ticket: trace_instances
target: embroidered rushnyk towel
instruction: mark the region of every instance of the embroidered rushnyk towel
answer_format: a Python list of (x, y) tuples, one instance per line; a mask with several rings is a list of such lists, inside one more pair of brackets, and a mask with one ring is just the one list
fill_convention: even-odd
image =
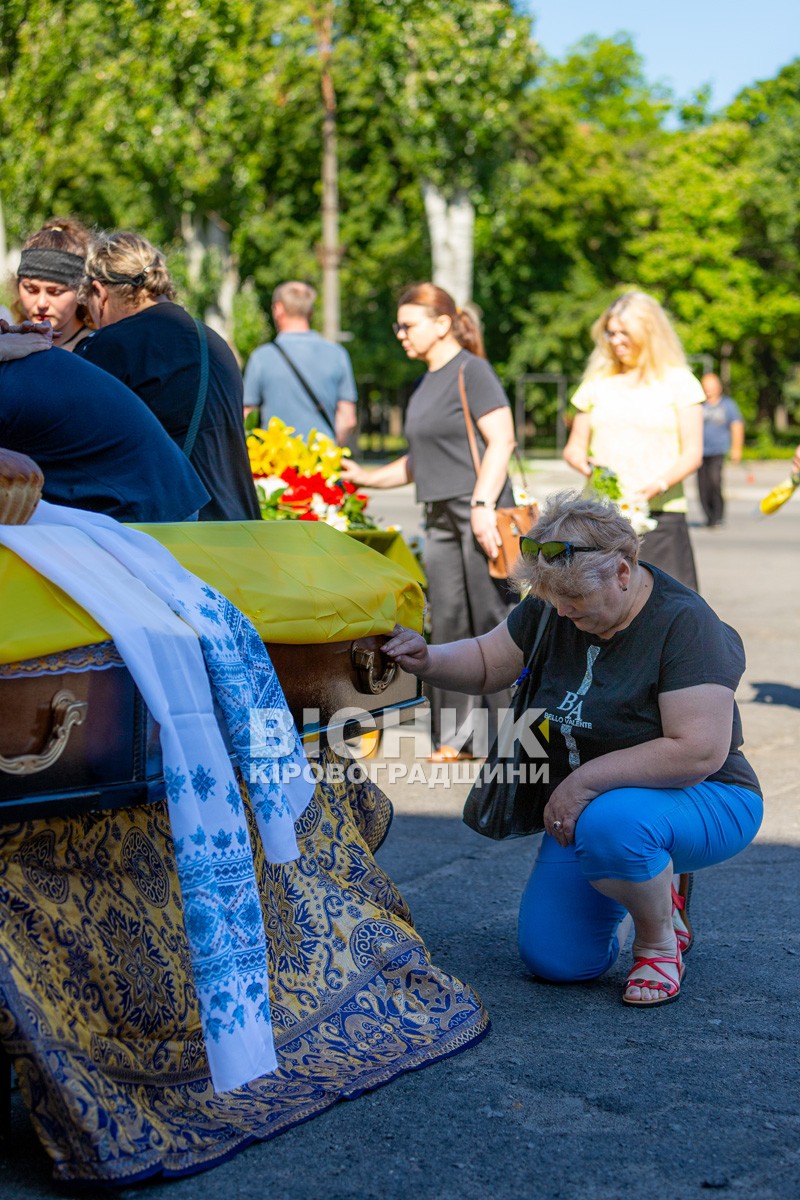
[[(261, 775), (250, 769), (251, 756), (269, 755), (291, 769), (269, 772), (270, 781), (249, 786), (267, 860), (282, 863), (298, 857), (294, 823), (310, 800), (314, 785), (303, 778), (304, 754), (275, 673), (256, 629), (223, 595), (182, 567), (164, 547), (147, 535), (101, 515), (41, 502), (28, 525), (0, 527), (0, 541), (74, 600), (110, 634), (160, 729), (166, 788), (193, 970), (214, 1089), (223, 1093), (276, 1069), (270, 1016), (265, 935), (247, 826), (238, 786), (214, 712), (212, 689), (224, 714), (237, 762), (247, 780)], [(269, 743), (251, 746), (249, 717), (252, 709), (268, 710), (270, 718), (257, 724), (268, 733)]]

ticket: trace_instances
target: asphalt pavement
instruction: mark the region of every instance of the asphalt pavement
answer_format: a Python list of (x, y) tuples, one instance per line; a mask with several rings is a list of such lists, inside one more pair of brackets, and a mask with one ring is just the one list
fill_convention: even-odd
[[(702, 594), (744, 638), (749, 664), (739, 692), (748, 755), (763, 782), (766, 819), (756, 842), (735, 860), (697, 876), (692, 913), (697, 936), (679, 1003), (651, 1012), (625, 1009), (619, 1002), (628, 956), (598, 982), (575, 986), (541, 985), (528, 978), (515, 950), (516, 909), (535, 849), (534, 839), (495, 844), (473, 835), (459, 819), (467, 784), (398, 783), (387, 787), (397, 815), (378, 860), (400, 885), (436, 963), (474, 985), (492, 1014), (493, 1031), (479, 1046), (344, 1104), (197, 1177), (124, 1189), (83, 1189), (80, 1196), (183, 1200), (429, 1200), (627, 1200), (637, 1197), (703, 1198), (711, 1192), (757, 1200), (796, 1200), (800, 1193), (798, 1038), (800, 813), (795, 757), (800, 731), (800, 496), (768, 519), (757, 514), (758, 498), (788, 473), (788, 464), (768, 463), (728, 469), (728, 521), (720, 531), (692, 528)], [(0, 1150), (0, 1199), (31, 1200), (66, 1194), (53, 1183), (17, 1092), (14, 1098), (11, 1139)], [(413, 537), (421, 524), (411, 488), (376, 496), (372, 508)], [(561, 462), (537, 464), (529, 482), (536, 497), (575, 481)], [(696, 493), (690, 482), (690, 518), (699, 527)]]

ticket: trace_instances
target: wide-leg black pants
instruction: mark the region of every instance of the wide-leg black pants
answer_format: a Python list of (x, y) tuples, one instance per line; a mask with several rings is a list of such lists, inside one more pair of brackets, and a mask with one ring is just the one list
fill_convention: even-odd
[[(469, 496), (426, 504), (426, 529), (425, 564), (428, 581), (432, 645), (478, 636), (489, 631), (504, 620), (518, 599), (507, 583), (490, 578), (486, 557), (471, 530)], [(432, 711), (432, 731), (436, 744), (459, 745), (458, 730), (476, 708), (488, 711), (489, 744), (496, 733), (496, 715), (498, 708), (512, 706), (510, 689), (485, 697), (470, 696), (443, 689), (434, 688), (430, 690)], [(463, 747), (480, 753), (483, 748), (474, 742)]]

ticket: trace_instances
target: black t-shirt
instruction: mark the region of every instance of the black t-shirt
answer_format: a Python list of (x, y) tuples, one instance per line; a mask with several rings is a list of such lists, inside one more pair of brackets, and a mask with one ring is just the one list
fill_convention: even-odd
[[(120, 379), (144, 401), (179, 448), (183, 447), (197, 400), (200, 378), (200, 343), (193, 318), (177, 304), (163, 301), (106, 327), (81, 343), (76, 353)], [(206, 326), (209, 361), (209, 377), (206, 404), (190, 460), (212, 498), (200, 513), (200, 520), (237, 520), (260, 519), (260, 511), (248, 459), (243, 423), (243, 386), (241, 373), (231, 350), (220, 336)]]
[(181, 522), (198, 511), (209, 498), (195, 471), (142, 401), (117, 379), (65, 350), (54, 349), (0, 364), (0, 446), (26, 454), (36, 461), (45, 475), (43, 497), (49, 502), (101, 513), (128, 522)]
[[(483, 415), (510, 404), (497, 376), (487, 361), (462, 349), (452, 360), (440, 368), (424, 375), (410, 398), (405, 423), (411, 468), (419, 502), (430, 502), (472, 495), (476, 477), (458, 385), (459, 370), (463, 366), (468, 407), (475, 422)], [(498, 503), (505, 505), (514, 504), (510, 486), (507, 481)], [(476, 424), (475, 428), (479, 457), (483, 455), (485, 444)]]
[[(651, 596), (629, 626), (606, 640), (579, 630), (571, 620), (552, 613), (533, 670), (535, 705), (544, 709), (550, 726), (548, 748), (551, 784), (555, 786), (580, 764), (608, 752), (636, 745), (663, 736), (658, 700), (659, 693), (712, 683), (736, 690), (745, 668), (744, 648), (737, 632), (721, 621), (700, 596), (657, 568), (645, 563), (655, 579)], [(709, 780), (739, 785), (761, 794), (756, 775), (739, 749), (743, 740), (740, 714), (734, 703), (730, 752), (724, 764)], [(527, 596), (508, 617), (509, 632), (528, 660), (543, 601)]]

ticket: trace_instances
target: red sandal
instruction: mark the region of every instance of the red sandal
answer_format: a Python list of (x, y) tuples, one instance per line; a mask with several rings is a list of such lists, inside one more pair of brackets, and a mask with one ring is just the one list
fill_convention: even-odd
[[(681, 953), (684, 958), (694, 944), (694, 934), (692, 926), (689, 920), (689, 908), (693, 887), (694, 873), (684, 873), (679, 876), (677, 889), (671, 884), (673, 924)], [(679, 927), (675, 922), (676, 913), (679, 913), (684, 927)]]
[[(661, 998), (653, 1000), (630, 999), (623, 993), (623, 1003), (634, 1007), (653, 1008), (673, 1002), (679, 998), (682, 980), (685, 973), (680, 947), (676, 944), (676, 954), (674, 958), (664, 957), (636, 957), (625, 984), (625, 991), (632, 986), (665, 993)], [(678, 967), (678, 981), (673, 980), (658, 964), (667, 963)], [(644, 968), (652, 973), (646, 978), (636, 974)], [(654, 974), (660, 975), (665, 982), (653, 977)]]

